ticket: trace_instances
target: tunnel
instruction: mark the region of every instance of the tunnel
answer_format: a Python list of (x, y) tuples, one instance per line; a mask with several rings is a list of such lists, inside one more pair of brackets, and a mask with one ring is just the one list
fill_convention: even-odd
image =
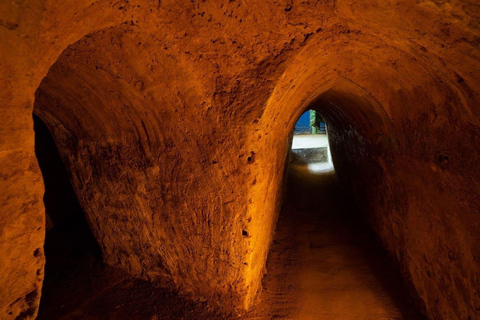
[(68, 297), (68, 300), (73, 300), (73, 295), (69, 287), (74, 279), (69, 279), (69, 275), (77, 275), (80, 269), (89, 269), (102, 261), (101, 251), (91, 231), (82, 208), (79, 204), (58, 150), (52, 137), (47, 127), (38, 117), (34, 115), (35, 145), (35, 150), (45, 185), (45, 193), (44, 198), (46, 222), (46, 233), (44, 249), (46, 260), (44, 284), (42, 292), (41, 307), (49, 309), (49, 303), (52, 309), (56, 309), (65, 304), (59, 297)]
[[(35, 0), (0, 4), (0, 174), (0, 319), (326, 319), (480, 319), (479, 242), (480, 47), (480, 9), (474, 1), (302, 1), (217, 1), (83, 0), (73, 3)], [(314, 110), (326, 125), (329, 169), (314, 173), (292, 151), (296, 123), (307, 110)]]

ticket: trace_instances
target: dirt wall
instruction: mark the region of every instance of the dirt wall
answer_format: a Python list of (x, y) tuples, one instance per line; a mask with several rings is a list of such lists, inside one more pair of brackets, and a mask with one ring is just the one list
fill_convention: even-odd
[(0, 312), (8, 318), (35, 316), (41, 291), (45, 224), (41, 176), (34, 156), (32, 110), (48, 125), (72, 179), (72, 183), (108, 264), (127, 269), (132, 275), (174, 287), (184, 294), (239, 313), (255, 304), (281, 199), (285, 160), (294, 123), (305, 109), (312, 106), (323, 114), (331, 126), (333, 158), (341, 179), (349, 186), (370, 219), (384, 245), (395, 258), (429, 318), (477, 318), (479, 305), (478, 282), (478, 158), (479, 18), (480, 12), (473, 1), (422, 1), (413, 5), (408, 1), (286, 1), (259, 2), (237, 1), (78, 1), (70, 3), (34, 0), (0, 5), (1, 112), (0, 143), (1, 191), (0, 249), (3, 265), (0, 280)]

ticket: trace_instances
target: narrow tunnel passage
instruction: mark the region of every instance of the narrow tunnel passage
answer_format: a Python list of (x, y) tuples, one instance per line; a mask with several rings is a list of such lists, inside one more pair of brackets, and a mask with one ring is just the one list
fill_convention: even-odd
[[(206, 311), (215, 310), (236, 318), (259, 311), (259, 318), (415, 318), (397, 280), (388, 283), (391, 257), (419, 311), (430, 319), (466, 320), (480, 319), (480, 53), (480, 9), (475, 0), (373, 1), (145, 1), (141, 0), (91, 1), (27, 0), (0, 3), (0, 111), (0, 319), (153, 319), (214, 319), (191, 305), (199, 301)], [(289, 138), (300, 113), (310, 108), (320, 111), (329, 125), (329, 140), (336, 173), (330, 176), (292, 167), (289, 198), (285, 199)], [(44, 181), (50, 194), (48, 175), (44, 179), (35, 156), (32, 111), (42, 119), (51, 132), (84, 214), (60, 199), (52, 202), (61, 209), (56, 217), (46, 197), (49, 225), (45, 224)], [(60, 229), (72, 221), (67, 242)], [(78, 217), (60, 221), (70, 212), (80, 213)], [(79, 229), (92, 232), (89, 241)], [(55, 259), (52, 243), (61, 249)], [(264, 301), (258, 304), (263, 287)]]
[(83, 210), (78, 201), (72, 186), (66, 169), (52, 137), (46, 125), (34, 114), (35, 135), (35, 146), (36, 154), (42, 173), (45, 185), (45, 194), (44, 198), (47, 226), (45, 249), (47, 261), (45, 273), (46, 273), (44, 292), (48, 293), (49, 289), (48, 283), (62, 277), (82, 261), (86, 259), (96, 263), (101, 263), (102, 257), (100, 248), (88, 224)]
[(313, 128), (307, 132), (294, 133), (287, 180), (287, 187), (283, 206), (276, 226), (274, 238), (267, 261), (267, 272), (263, 280), (263, 290), (258, 308), (248, 315), (245, 319), (271, 319), (275, 318), (298, 319), (330, 319), (341, 320), (362, 319), (366, 320), (377, 319), (424, 319), (416, 307), (398, 271), (380, 245), (365, 216), (357, 207), (353, 198), (341, 185), (332, 166), (326, 134), (317, 134)]
[(305, 166), (291, 166), (286, 199), (280, 215), (267, 263), (267, 272), (263, 281), (263, 290), (258, 308), (246, 319), (268, 319), (272, 318), (301, 319), (333, 319), (338, 320), (365, 319), (423, 319), (413, 305), (399, 275), (384, 252), (376, 242), (374, 234), (369, 228), (350, 198), (340, 187), (334, 172), (313, 173)]
[(82, 208), (79, 204), (65, 168), (52, 136), (47, 127), (40, 118), (34, 115), (35, 141), (35, 151), (42, 173), (45, 185), (45, 194), (44, 198), (47, 226), (46, 239), (44, 248), (46, 259), (45, 277), (40, 308), (40, 316), (49, 309), (64, 308), (67, 300), (72, 300), (72, 286), (76, 286), (82, 279), (77, 277), (79, 273), (87, 273), (102, 265), (102, 256), (100, 248), (91, 231)]

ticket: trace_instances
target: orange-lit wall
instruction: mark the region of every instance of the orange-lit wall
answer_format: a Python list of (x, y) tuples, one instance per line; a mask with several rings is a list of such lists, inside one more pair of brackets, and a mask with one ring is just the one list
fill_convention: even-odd
[(333, 157), (340, 178), (350, 187), (389, 252), (396, 259), (420, 304), (430, 318), (465, 319), (478, 317), (478, 273), (479, 187), (478, 164), (480, 64), (478, 47), (480, 10), (470, 1), (423, 1), (412, 5), (411, 1), (338, 1), (322, 3), (313, 1), (161, 1), (78, 1), (71, 3), (32, 0), (19, 3), (0, 3), (0, 82), (2, 86), (0, 128), (1, 207), (0, 234), (0, 317), (35, 316), (43, 281), (45, 216), (42, 203), (43, 187), (34, 152), (33, 111), (48, 125), (73, 179), (73, 185), (107, 262), (140, 277), (171, 286), (190, 297), (242, 313), (255, 303), (281, 200), (285, 160), (294, 123), (306, 108), (316, 108), (330, 122)]

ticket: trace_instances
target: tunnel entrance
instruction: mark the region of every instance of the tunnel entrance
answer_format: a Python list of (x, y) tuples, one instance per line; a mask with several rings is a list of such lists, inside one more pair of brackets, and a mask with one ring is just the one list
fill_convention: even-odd
[(78, 260), (87, 256), (93, 261), (102, 262), (101, 250), (90, 229), (84, 212), (77, 199), (66, 169), (50, 132), (40, 118), (34, 115), (35, 145), (35, 151), (42, 174), (45, 187), (44, 199), (46, 215), (46, 230), (45, 253), (47, 261), (45, 274), (46, 283), (60, 274), (66, 272), (69, 267), (78, 264)]
[(35, 151), (42, 174), (45, 187), (44, 199), (46, 216), (46, 235), (44, 248), (46, 260), (45, 275), (39, 314), (39, 318), (51, 308), (55, 309), (66, 305), (58, 298), (64, 296), (72, 297), (69, 286), (75, 285), (75, 279), (79, 279), (77, 275), (102, 264), (102, 256), (100, 248), (92, 233), (82, 209), (76, 197), (67, 172), (49, 129), (38, 116), (33, 114), (35, 135)]
[(328, 140), (327, 127), (326, 123), (320, 113), (314, 110), (308, 110), (301, 115), (295, 126), (293, 134), (290, 158), (291, 165), (304, 166), (311, 172), (326, 172), (334, 170), (330, 152), (330, 148)]

